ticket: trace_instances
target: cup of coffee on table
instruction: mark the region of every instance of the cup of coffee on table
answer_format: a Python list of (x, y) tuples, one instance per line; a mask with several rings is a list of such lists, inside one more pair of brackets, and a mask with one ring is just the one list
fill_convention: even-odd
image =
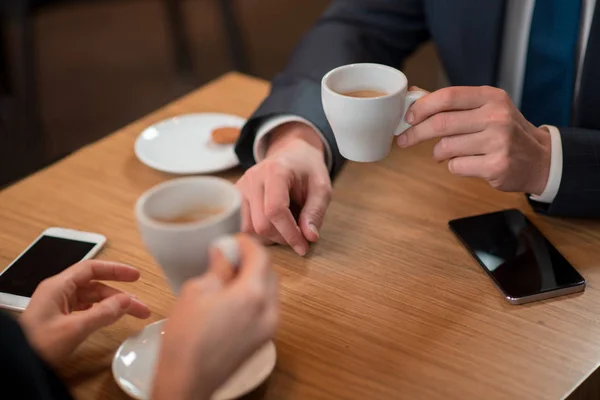
[(234, 266), (238, 264), (239, 256), (236, 241), (229, 236), (241, 230), (241, 195), (235, 186), (227, 180), (214, 177), (186, 177), (168, 181), (151, 188), (138, 199), (135, 210), (138, 226), (143, 242), (152, 256), (161, 267), (174, 293), (178, 295), (183, 284), (189, 279), (203, 274), (208, 266), (208, 252), (210, 247), (216, 245)]
[(360, 162), (372, 162), (381, 160), (389, 154), (393, 138), (411, 127), (404, 119), (407, 110), (416, 100), (427, 93), (420, 91), (408, 91), (408, 82), (406, 76), (397, 69), (384, 65), (369, 63), (343, 65), (332, 70), (323, 77), (321, 87), (323, 107), (328, 121), (332, 128), (340, 153), (349, 160)]

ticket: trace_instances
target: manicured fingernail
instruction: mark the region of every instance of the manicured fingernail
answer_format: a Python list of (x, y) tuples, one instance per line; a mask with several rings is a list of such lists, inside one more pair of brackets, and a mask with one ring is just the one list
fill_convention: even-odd
[(401, 147), (404, 147), (407, 143), (407, 139), (405, 134), (401, 134), (398, 138), (397, 140), (397, 144)]
[(406, 115), (405, 119), (407, 123), (412, 124), (414, 121), (414, 117), (415, 119), (414, 113), (409, 111)]
[(134, 294), (129, 294), (131, 298), (136, 299), (138, 299), (138, 296)]
[(317, 235), (318, 238), (319, 236), (319, 232), (317, 228), (314, 224), (310, 223), (308, 226), (311, 231), (316, 235)]
[(294, 251), (300, 255), (300, 256), (304, 256), (306, 253), (306, 249), (304, 247), (300, 245), (297, 245), (293, 247)]

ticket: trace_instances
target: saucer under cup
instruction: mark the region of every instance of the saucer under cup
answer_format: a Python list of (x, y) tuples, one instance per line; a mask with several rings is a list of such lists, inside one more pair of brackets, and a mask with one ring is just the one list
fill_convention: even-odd
[[(129, 337), (118, 349), (113, 359), (112, 366), (113, 377), (121, 389), (134, 399), (145, 400), (150, 398), (155, 366), (157, 362), (161, 339), (164, 333), (164, 324), (167, 320), (161, 320), (147, 326), (141, 331)], [(241, 366), (217, 392), (213, 394), (211, 400), (229, 400), (238, 398), (249, 393), (265, 381), (271, 375), (276, 363), (276, 349), (274, 343), (270, 341), (260, 349)]]

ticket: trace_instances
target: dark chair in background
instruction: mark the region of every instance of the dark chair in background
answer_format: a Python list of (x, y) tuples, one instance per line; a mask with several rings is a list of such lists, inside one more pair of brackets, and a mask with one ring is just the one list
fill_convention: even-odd
[[(40, 105), (38, 97), (37, 70), (38, 61), (36, 55), (35, 14), (45, 7), (82, 0), (0, 0), (0, 166), (0, 187), (7, 182), (29, 173), (54, 160), (46, 160), (44, 152), (45, 148), (43, 126), (40, 116)], [(167, 22), (169, 39), (172, 44), (173, 55), (179, 79), (187, 86), (192, 88), (200, 84), (195, 78), (190, 42), (186, 29), (182, 6), (183, 0), (160, 0), (163, 5)], [(219, 6), (233, 69), (243, 72), (249, 72), (245, 49), (233, 7), (233, 0), (216, 0)], [(9, 26), (13, 43), (8, 47), (6, 32)], [(207, 0), (189, 0), (193, 1), (209, 1)]]

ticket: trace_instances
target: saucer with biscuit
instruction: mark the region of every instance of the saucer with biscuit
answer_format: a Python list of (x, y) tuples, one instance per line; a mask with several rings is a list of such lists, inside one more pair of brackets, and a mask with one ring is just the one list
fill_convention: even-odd
[(135, 143), (134, 151), (139, 161), (151, 168), (167, 173), (180, 175), (216, 173), (236, 167), (239, 163), (234, 148), (246, 119), (235, 115), (218, 113), (195, 113), (177, 116), (157, 123), (146, 128), (138, 137)]

